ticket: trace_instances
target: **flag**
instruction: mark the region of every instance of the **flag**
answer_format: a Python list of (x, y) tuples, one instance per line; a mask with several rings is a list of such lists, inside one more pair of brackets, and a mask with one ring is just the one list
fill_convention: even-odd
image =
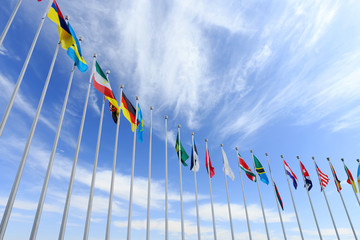
[(254, 165), (255, 163), (255, 168), (257, 172), (260, 177), (260, 180), (267, 184), (269, 184), (269, 181), (266, 174), (264, 169), (260, 162), (255, 155), (253, 155)]
[(296, 176), (292, 171), (288, 165), (285, 161), (286, 160), (283, 160), (285, 168), (286, 174), (292, 179), (294, 188), (297, 189), (298, 181), (297, 177)]
[(245, 171), (247, 177), (252, 181), (256, 182), (256, 176), (251, 170), (246, 163), (241, 157), (239, 153), (238, 152), (238, 156), (239, 164), (240, 168)]
[(274, 182), (274, 187), (276, 192), (276, 196), (279, 203), (282, 209), (283, 210), (284, 210), (283, 203), (279, 193), (276, 185), (274, 181), (273, 184)]
[(206, 146), (206, 151), (205, 156), (206, 160), (205, 162), (207, 171), (209, 174), (209, 167), (210, 169), (210, 178), (212, 178), (213, 177), (215, 173), (214, 168), (211, 163), (209, 152), (207, 147)]
[(137, 122), (139, 123), (138, 126), (137, 131), (138, 141), (142, 143), (143, 141), (143, 135), (144, 131), (143, 122), (142, 112), (141, 111), (139, 103), (138, 106), (138, 113)]
[(332, 162), (329, 162), (330, 166), (334, 179), (335, 184), (338, 192), (340, 192), (342, 188), (340, 182), (342, 182), (338, 179), (335, 171), (332, 164), (330, 163)]
[[(186, 163), (186, 161), (189, 157), (182, 145), (181, 141), (180, 143), (179, 135), (177, 133), (177, 138), (175, 148), (178, 156), (179, 158), (179, 153), (181, 151), (181, 161), (184, 166), (189, 166)], [(179, 150), (179, 145), (180, 147), (180, 151)]]
[(73, 41), (72, 45), (68, 48), (67, 53), (70, 58), (75, 62), (75, 64), (79, 70), (79, 71), (84, 72), (86, 72), (88, 68), (87, 64), (84, 59), (82, 55), (80, 45), (77, 38), (75, 33), (70, 24), (69, 22), (68, 25), (73, 39)]
[(357, 174), (357, 180), (359, 188), (359, 192), (360, 190), (360, 165), (359, 163)]
[(310, 191), (312, 187), (312, 182), (309, 175), (307, 171), (303, 165), (301, 161), (300, 162), (301, 168), (305, 183), (304, 187), (307, 187), (307, 190)]
[(200, 166), (199, 163), (199, 159), (197, 150), (195, 142), (195, 139), (194, 141), (194, 145), (192, 146), (191, 159), (191, 163), (190, 170), (195, 171), (199, 171)]
[[(134, 133), (135, 127), (135, 119), (136, 111), (134, 107), (123, 92), (122, 95), (121, 103), (121, 107), (120, 107), (124, 116), (131, 124), (131, 128)], [(137, 122), (137, 126), (139, 123), (140, 122)]]
[(234, 182), (235, 177), (233, 172), (229, 165), (227, 157), (222, 147), (222, 151), (223, 165), (224, 165), (223, 170), (226, 175), (228, 175)]
[(344, 163), (344, 168), (347, 175), (348, 176), (347, 183), (351, 184), (355, 192), (356, 193), (357, 193), (357, 189), (353, 178), (351, 173), (345, 164)]
[(316, 163), (317, 174), (318, 172), (320, 183), (321, 191), (326, 187), (329, 181), (329, 179), (327, 175), (323, 173), (322, 173), (317, 164)]

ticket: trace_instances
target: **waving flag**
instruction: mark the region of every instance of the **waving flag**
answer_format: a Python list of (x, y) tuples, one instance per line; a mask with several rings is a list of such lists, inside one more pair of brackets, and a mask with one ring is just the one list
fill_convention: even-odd
[(86, 72), (88, 68), (87, 64), (84, 59), (82, 55), (80, 45), (75, 33), (70, 24), (69, 22), (68, 25), (68, 26), (73, 39), (73, 42), (71, 46), (70, 45), (67, 51), (67, 55), (75, 62), (75, 64), (80, 71), (82, 72)]
[(179, 138), (179, 136), (177, 133), (176, 143), (175, 148), (178, 156), (179, 158), (179, 154), (181, 151), (181, 161), (184, 166), (189, 166), (186, 163), (186, 161), (189, 157), (182, 145)]
[(205, 159), (206, 157), (205, 161), (206, 160), (205, 162), (206, 166), (205, 164), (208, 174), (209, 172), (210, 169), (210, 178), (212, 178), (213, 177), (215, 173), (214, 168), (211, 163), (209, 152), (207, 147), (206, 146)]
[(255, 155), (253, 153), (253, 159), (255, 164), (255, 168), (260, 177), (260, 180), (267, 184), (269, 184), (269, 180), (268, 179), (264, 169), (262, 165)]
[(329, 181), (329, 179), (327, 175), (323, 173), (322, 173), (317, 164), (316, 163), (316, 167), (320, 182), (321, 191), (326, 187)]
[(244, 171), (245, 171), (246, 176), (252, 181), (256, 182), (256, 176), (251, 170), (246, 163), (241, 157), (239, 153), (238, 154), (238, 159), (240, 168)]
[(198, 154), (195, 142), (195, 139), (194, 141), (194, 145), (192, 147), (191, 159), (191, 163), (190, 170), (195, 171), (199, 171), (199, 169), (200, 167)]
[(306, 187), (308, 191), (310, 191), (312, 187), (312, 182), (309, 175), (307, 171), (303, 165), (301, 161), (300, 160), (301, 169), (304, 179), (305, 183), (304, 187)]
[(353, 178), (351, 173), (345, 164), (344, 163), (344, 168), (347, 175), (348, 176), (347, 183), (351, 184), (355, 192), (356, 194), (357, 192), (357, 190), (354, 179)]
[(234, 182), (235, 177), (233, 172), (229, 165), (227, 157), (222, 147), (222, 155), (224, 168), (223, 169), (225, 174), (228, 175)]
[(341, 184), (341, 182), (337, 177), (336, 173), (333, 167), (333, 166), (329, 160), (330, 167), (334, 178), (334, 181), (338, 192), (340, 192), (342, 189), (340, 182)]
[(287, 175), (292, 179), (294, 188), (297, 189), (298, 181), (297, 177), (296, 176), (293, 172), (288, 165), (285, 160), (283, 160), (285, 169)]
[(142, 143), (143, 141), (143, 137), (144, 129), (142, 113), (139, 103), (138, 106), (138, 115), (137, 119), (138, 125), (137, 131), (138, 141)]
[(357, 180), (359, 188), (359, 192), (360, 190), (360, 162), (359, 164), (357, 174)]
[(284, 210), (283, 203), (279, 193), (276, 185), (274, 181), (274, 187), (276, 192), (276, 196), (279, 203), (282, 209), (283, 210)]
[[(131, 128), (134, 133), (135, 127), (135, 119), (136, 111), (134, 107), (124, 93), (123, 91), (122, 96), (121, 103), (121, 107), (120, 107), (124, 116), (131, 124)], [(140, 122), (137, 122), (137, 126), (139, 123)]]

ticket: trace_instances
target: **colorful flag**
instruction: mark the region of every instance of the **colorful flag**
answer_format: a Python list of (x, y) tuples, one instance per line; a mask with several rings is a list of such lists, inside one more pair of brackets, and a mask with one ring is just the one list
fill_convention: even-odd
[(305, 183), (304, 187), (306, 187), (308, 191), (310, 191), (312, 187), (312, 182), (309, 175), (307, 171), (303, 165), (301, 161), (300, 160), (301, 169), (304, 179)]
[(138, 105), (138, 113), (137, 122), (139, 123), (138, 126), (137, 131), (138, 141), (142, 143), (143, 141), (143, 135), (144, 131), (143, 122), (142, 112), (139, 103)]
[(227, 157), (222, 147), (222, 151), (223, 165), (224, 166), (223, 169), (224, 173), (227, 175), (234, 181), (235, 177), (233, 172), (229, 165)]
[(297, 177), (296, 176), (285, 161), (286, 160), (283, 160), (285, 168), (286, 174), (292, 179), (294, 188), (297, 189), (298, 181)]
[(322, 173), (317, 164), (316, 163), (317, 174), (318, 172), (320, 183), (321, 191), (326, 187), (329, 181), (329, 179), (327, 175), (323, 173)]
[(359, 192), (360, 190), (360, 162), (359, 164), (357, 174), (357, 180), (359, 188)]
[(347, 183), (351, 184), (355, 192), (356, 194), (357, 192), (357, 190), (354, 179), (353, 178), (351, 173), (345, 164), (344, 163), (344, 168), (347, 175), (348, 176)]
[(81, 48), (75, 33), (70, 24), (69, 22), (68, 24), (69, 28), (73, 39), (73, 41), (72, 45), (68, 48), (67, 53), (70, 58), (75, 62), (75, 64), (79, 70), (79, 71), (84, 72), (86, 72), (88, 68), (88, 66), (84, 59), (82, 55)]
[[(134, 107), (123, 92), (122, 94), (121, 107), (120, 107), (124, 116), (131, 124), (131, 128), (134, 133), (135, 127), (135, 119), (136, 111)], [(139, 123), (140, 122), (137, 122), (137, 126)]]
[(212, 178), (213, 177), (215, 173), (214, 168), (211, 163), (209, 152), (207, 147), (206, 146), (205, 161), (206, 159), (205, 163), (208, 174), (209, 174), (209, 167), (210, 169), (210, 178)]
[(247, 177), (252, 181), (256, 182), (256, 176), (251, 170), (246, 163), (241, 157), (239, 153), (238, 154), (238, 159), (240, 168), (244, 171), (245, 171)]
[[(182, 145), (181, 141), (180, 143), (179, 135), (177, 133), (177, 138), (175, 148), (178, 156), (179, 158), (179, 152), (182, 152), (181, 153), (181, 161), (184, 166), (189, 166), (186, 163), (186, 161), (189, 157)], [(180, 147), (180, 151), (179, 150), (179, 145)]]
[(279, 203), (282, 209), (283, 210), (284, 210), (283, 203), (279, 193), (276, 185), (274, 181), (273, 184), (274, 182), (274, 187), (276, 192), (276, 196)]
[(257, 172), (260, 177), (260, 180), (267, 184), (269, 184), (269, 181), (266, 174), (264, 169), (262, 165), (255, 155), (253, 153), (253, 158), (255, 166), (255, 168)]
[(195, 171), (199, 171), (199, 169), (200, 167), (198, 154), (195, 142), (195, 139), (194, 141), (194, 145), (192, 146), (191, 159), (191, 163), (190, 170)]
[(332, 164), (330, 163), (332, 162), (329, 162), (330, 166), (334, 179), (335, 184), (338, 192), (340, 192), (342, 188), (340, 183), (342, 182), (338, 179), (335, 171)]

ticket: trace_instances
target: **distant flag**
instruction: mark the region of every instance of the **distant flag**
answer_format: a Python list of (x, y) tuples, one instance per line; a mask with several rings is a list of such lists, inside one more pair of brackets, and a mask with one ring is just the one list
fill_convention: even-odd
[(285, 169), (288, 176), (292, 179), (294, 188), (297, 189), (298, 181), (297, 177), (296, 176), (292, 171), (288, 165), (285, 161), (286, 160), (283, 160), (284, 162)]
[(246, 163), (241, 157), (239, 153), (238, 152), (238, 156), (239, 164), (240, 168), (245, 171), (246, 176), (252, 181), (256, 182), (256, 176), (251, 170)]
[(233, 172), (229, 165), (227, 157), (222, 147), (222, 155), (224, 168), (223, 169), (225, 174), (228, 175), (234, 182), (235, 177)]
[(264, 169), (262, 165), (255, 155), (253, 155), (253, 159), (255, 164), (255, 168), (260, 177), (260, 180), (267, 184), (269, 184), (269, 181), (266, 174)]
[(195, 171), (199, 171), (199, 169), (200, 167), (198, 154), (195, 142), (195, 139), (194, 141), (194, 145), (192, 146), (191, 159), (191, 163), (190, 170)]
[(305, 180), (305, 183), (304, 188), (305, 186), (308, 190), (309, 191), (311, 190), (312, 186), (312, 182), (309, 175), (307, 171), (303, 165), (301, 161), (300, 162), (301, 168), (303, 176)]
[(360, 162), (359, 164), (357, 174), (357, 180), (359, 188), (359, 192), (360, 190)]
[(348, 176), (347, 183), (351, 184), (355, 192), (356, 194), (357, 192), (357, 190), (354, 179), (353, 178), (351, 173), (345, 164), (344, 163), (344, 168), (347, 175)]
[(209, 152), (207, 148), (206, 147), (205, 159), (206, 157), (205, 161), (206, 160), (205, 162), (206, 166), (205, 164), (208, 174), (209, 172), (209, 168), (210, 170), (210, 178), (212, 178), (213, 177), (215, 173), (214, 168), (211, 163)]
[(177, 134), (176, 142), (175, 147), (178, 157), (179, 155), (180, 150), (181, 152), (181, 161), (184, 166), (189, 166), (186, 163), (186, 161), (189, 157), (182, 145), (179, 138), (179, 135)]
[(41, 2), (43, 0), (38, 0), (36, 1)]
[[(134, 107), (123, 92), (122, 95), (121, 103), (121, 107), (120, 107), (124, 116), (131, 124), (131, 128), (134, 133), (135, 127), (135, 119), (136, 111)], [(137, 122), (137, 126), (139, 123), (140, 122)]]
[(274, 187), (276, 192), (276, 196), (279, 203), (282, 209), (283, 210), (284, 210), (283, 203), (281, 197), (279, 193), (276, 185), (274, 181), (273, 184), (274, 182)]
[(327, 175), (323, 173), (322, 173), (317, 164), (316, 163), (316, 168), (319, 176), (321, 191), (326, 187), (329, 181), (329, 179)]
[(142, 143), (143, 141), (143, 132), (144, 134), (143, 119), (141, 109), (139, 103), (138, 106), (138, 113), (137, 122), (139, 123), (138, 125), (137, 132), (138, 130), (137, 136), (138, 134), (138, 141)]
[(334, 179), (335, 184), (338, 192), (339, 192), (342, 190), (341, 183), (340, 185), (341, 181), (337, 178), (337, 176), (332, 164), (330, 163), (332, 162), (329, 162), (331, 169)]

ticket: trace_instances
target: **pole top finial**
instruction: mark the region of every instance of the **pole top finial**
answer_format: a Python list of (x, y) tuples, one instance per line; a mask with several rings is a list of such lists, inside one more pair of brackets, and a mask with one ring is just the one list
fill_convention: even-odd
[(97, 56), (96, 52), (95, 54), (94, 52), (93, 57), (96, 58)]
[(313, 155), (312, 157), (313, 161), (315, 159)]
[(122, 88), (124, 88), (124, 85), (122, 84), (119, 86)]
[(209, 141), (207, 140), (209, 139), (205, 138), (205, 142)]
[(268, 153), (265, 153), (265, 156), (268, 156)]
[(325, 158), (329, 161), (330, 161), (330, 158), (329, 157)]
[(194, 132), (191, 132), (192, 137), (194, 134)]
[(168, 117), (169, 116), (165, 115), (165, 119), (168, 119)]
[(341, 158), (341, 161), (344, 162), (344, 158)]
[(136, 100), (139, 100), (139, 98), (140, 97), (136, 96)]
[(360, 160), (359, 159), (355, 159), (358, 161), (356, 162), (360, 162)]
[(182, 127), (180, 126), (182, 125), (178, 124), (178, 128)]
[(235, 150), (238, 151), (238, 147), (235, 147)]
[(299, 156), (296, 156), (297, 159), (299, 159)]
[(110, 74), (110, 70), (107, 70), (106, 73), (108, 76)]
[(221, 147), (223, 147), (223, 144), (220, 144)]
[(281, 158), (283, 158), (283, 155), (280, 155)]
[(81, 35), (78, 40), (79, 40), (80, 43), (83, 39), (83, 37)]
[(65, 20), (69, 21), (67, 20), (69, 20), (69, 16), (67, 15), (65, 16)]
[(153, 110), (153, 106), (150, 106), (150, 110)]
[(250, 153), (253, 153), (252, 149), (251, 151), (250, 149)]

